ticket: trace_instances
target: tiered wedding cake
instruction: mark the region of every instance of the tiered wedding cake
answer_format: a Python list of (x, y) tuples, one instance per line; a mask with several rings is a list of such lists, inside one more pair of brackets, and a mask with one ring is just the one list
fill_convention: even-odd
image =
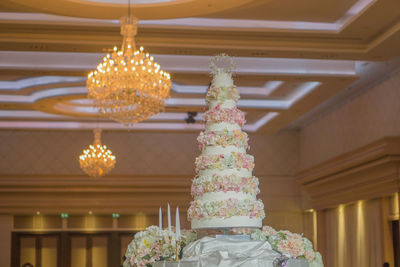
[[(259, 192), (257, 177), (252, 176), (252, 171), (254, 167), (254, 158), (246, 153), (248, 146), (248, 135), (241, 130), (245, 122), (244, 113), (237, 109), (236, 105), (240, 95), (233, 83), (232, 76), (233, 62), (226, 54), (212, 58), (211, 65), (213, 80), (206, 96), (208, 110), (204, 116), (206, 127), (205, 131), (200, 133), (198, 139), (201, 155), (196, 158), (196, 176), (193, 181), (191, 193), (194, 199), (191, 203), (188, 213), (188, 218), (191, 222), (192, 229), (251, 228), (261, 228), (262, 220), (265, 216), (263, 203), (255, 197)], [(313, 250), (312, 243), (301, 235), (285, 231), (278, 231), (266, 225), (260, 229), (236, 229), (237, 235), (201, 236), (197, 231), (185, 230), (181, 232), (179, 220), (179, 213), (177, 209), (176, 224), (176, 232), (171, 230), (170, 208), (168, 204), (168, 229), (162, 229), (162, 212), (160, 207), (160, 216), (159, 227), (151, 226), (136, 234), (134, 239), (128, 246), (124, 267), (152, 266), (157, 267), (188, 267), (199, 266), (220, 267), (233, 266), (250, 267), (254, 266), (271, 267), (281, 266), (294, 267), (323, 267), (321, 255)], [(217, 68), (216, 63), (220, 61), (229, 61), (230, 65), (226, 68)]]
[(261, 227), (263, 218), (265, 217), (263, 203), (255, 198), (259, 192), (258, 179), (251, 174), (254, 167), (254, 157), (245, 153), (248, 148), (248, 135), (241, 130), (245, 122), (244, 113), (238, 109), (236, 105), (239, 98), (239, 94), (232, 80), (231, 68), (218, 68), (215, 64), (211, 64), (213, 77), (212, 83), (207, 93), (206, 98), (208, 109), (204, 116), (204, 120), (206, 127), (205, 131), (200, 133), (198, 140), (201, 155), (195, 159), (197, 177), (194, 178), (191, 191), (194, 198), (188, 211), (188, 217), (191, 222), (192, 229), (251, 227)]

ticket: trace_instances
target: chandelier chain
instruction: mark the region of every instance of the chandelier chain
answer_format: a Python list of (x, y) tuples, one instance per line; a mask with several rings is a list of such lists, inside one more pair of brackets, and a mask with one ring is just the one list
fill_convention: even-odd
[(131, 0), (128, 0), (128, 17), (131, 17)]

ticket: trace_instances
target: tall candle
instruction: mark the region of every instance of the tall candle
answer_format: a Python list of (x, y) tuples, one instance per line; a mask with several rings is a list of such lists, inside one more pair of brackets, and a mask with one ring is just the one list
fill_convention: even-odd
[(170, 206), (168, 202), (168, 230), (170, 234), (172, 232), (171, 227), (171, 215)]
[(162, 207), (160, 207), (159, 210), (159, 227), (161, 231), (163, 229), (162, 222)]
[(180, 223), (179, 207), (177, 207), (176, 210), (176, 234), (177, 238), (179, 238), (181, 234)]

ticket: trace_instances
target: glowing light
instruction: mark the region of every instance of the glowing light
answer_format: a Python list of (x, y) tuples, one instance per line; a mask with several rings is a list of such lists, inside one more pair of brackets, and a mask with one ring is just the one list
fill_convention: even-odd
[(101, 129), (95, 129), (94, 132), (95, 137), (94, 144), (89, 146), (90, 147), (82, 152), (84, 153), (79, 156), (79, 160), (80, 166), (89, 176), (94, 177), (98, 177), (102, 176), (106, 174), (113, 169), (116, 162), (116, 157), (112, 153), (105, 145), (101, 145), (100, 137), (101, 137)]
[[(134, 37), (137, 32), (137, 28), (138, 20), (133, 17), (123, 17), (121, 20), (121, 33), (124, 37), (121, 51), (114, 47), (114, 51), (110, 57), (104, 57), (103, 62), (99, 64), (98, 68), (99, 72), (94, 71), (88, 75), (94, 79), (87, 79), (87, 85), (89, 92), (88, 97), (93, 99), (95, 105), (98, 110), (109, 118), (122, 123), (127, 126), (131, 126), (165, 110), (165, 98), (168, 98), (171, 86), (170, 75), (165, 71), (158, 72), (158, 67), (152, 62), (153, 58), (146, 54), (143, 47), (135, 51), (135, 46)], [(103, 67), (107, 69), (107, 72), (103, 71)]]

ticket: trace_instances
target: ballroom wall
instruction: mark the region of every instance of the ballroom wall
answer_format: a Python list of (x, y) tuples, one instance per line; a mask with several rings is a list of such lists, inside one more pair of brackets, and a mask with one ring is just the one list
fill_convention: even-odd
[(361, 94), (349, 99), (329, 112), (323, 114), (310, 124), (303, 128), (300, 132), (300, 170), (306, 169), (326, 160), (355, 149), (384, 137), (389, 136), (400, 136), (400, 92), (399, 88), (400, 80), (400, 71), (396, 71), (367, 88)]
[[(399, 219), (398, 196), (392, 193), (400, 191), (397, 155), (397, 147), (386, 146), (390, 152), (387, 157), (382, 151), (381, 161), (391, 160), (395, 172), (393, 186), (384, 190), (379, 188), (386, 180), (384, 168), (374, 174), (371, 168), (368, 172), (368, 164), (378, 166), (378, 163), (371, 163), (373, 154), (377, 154), (385, 149), (372, 146), (377, 140), (382, 140), (386, 137), (400, 137), (400, 92), (399, 88), (400, 80), (400, 71), (391, 74), (367, 88), (360, 94), (349, 99), (344, 103), (322, 114), (315, 120), (301, 130), (299, 135), (300, 141), (300, 180), (306, 189), (315, 190), (324, 188), (324, 183), (336, 186), (336, 201), (339, 205), (329, 205), (324, 208), (317, 196), (312, 202), (319, 204), (318, 217), (318, 240), (320, 244), (319, 248), (325, 257), (325, 263), (327, 267), (339, 266), (344, 267), (357, 265), (368, 266), (381, 266), (386, 261), (393, 267), (393, 253), (391, 221)], [(369, 177), (372, 184), (374, 176), (376, 180), (375, 196), (371, 198), (361, 197), (363, 193), (357, 192), (357, 188), (368, 187), (365, 177)], [(354, 198), (360, 195), (359, 199), (354, 199), (350, 203), (342, 198), (346, 194), (352, 194)], [(347, 181), (339, 180), (346, 172), (348, 176)], [(370, 160), (363, 163), (359, 160), (363, 158), (367, 159), (369, 154)], [(311, 181), (311, 176), (318, 177), (319, 180)], [(371, 150), (366, 149), (370, 144)], [(360, 148), (365, 147), (364, 153)], [(393, 205), (398, 208), (393, 210)]]
[[(14, 218), (11, 228), (18, 230), (23, 228), (35, 230), (34, 224), (21, 222), (23, 216), (35, 216), (36, 211), (40, 211), (45, 221), (48, 216), (58, 216), (62, 212), (67, 212), (72, 216), (86, 215), (89, 210), (96, 215), (110, 215), (113, 210), (121, 213), (121, 219), (137, 214), (148, 217), (147, 224), (157, 224), (156, 215), (161, 204), (165, 207), (168, 200), (173, 206), (180, 205), (184, 226), (188, 227), (185, 212), (190, 201), (190, 188), (191, 180), (194, 176), (194, 161), (199, 152), (196, 139), (199, 133), (161, 133), (121, 131), (117, 132), (104, 132), (102, 140), (117, 156), (117, 164), (108, 176), (96, 180), (88, 177), (79, 169), (78, 156), (92, 141), (92, 133), (88, 131), (27, 131), (0, 131), (2, 146), (0, 154), (0, 213), (9, 214), (3, 221), (7, 223)], [(285, 131), (275, 135), (250, 134), (250, 154), (254, 155), (256, 166), (253, 174), (260, 178), (261, 198), (265, 205), (267, 216), (264, 222), (279, 229), (287, 229), (297, 232), (303, 232), (312, 239), (313, 226), (308, 223), (312, 218), (301, 209), (301, 194), (295, 180), (299, 164), (299, 135), (297, 131)], [(139, 229), (145, 225), (136, 225), (134, 219), (123, 219), (133, 222), (123, 228)], [(1, 228), (0, 234), (10, 241), (9, 228)], [(0, 251), (7, 260), (11, 246)]]
[[(178, 177), (186, 182), (186, 192), (181, 192), (186, 202), (190, 202), (190, 181), (195, 176), (194, 167), (194, 160), (199, 153), (196, 140), (198, 133), (143, 133), (125, 131), (127, 132), (104, 132), (102, 140), (117, 156), (117, 164), (110, 174), (103, 179), (109, 181), (118, 177), (131, 177), (130, 179), (137, 177)], [(83, 131), (0, 131), (0, 139), (5, 141), (0, 152), (0, 175), (3, 179), (11, 177), (19, 178), (28, 177), (33, 177), (39, 181), (44, 177), (86, 177), (79, 167), (77, 157), (86, 146), (92, 142), (92, 133)], [(288, 228), (294, 231), (303, 231), (302, 224), (293, 221), (301, 221), (302, 213), (299, 202), (300, 194), (294, 179), (298, 169), (298, 152), (299, 146), (298, 133), (293, 131), (272, 135), (266, 135), (258, 134), (250, 135), (250, 152), (255, 158), (256, 165), (254, 173), (260, 180), (261, 197), (268, 213), (267, 222), (281, 228)], [(167, 194), (163, 200), (164, 204), (170, 200)], [(158, 213), (155, 208), (151, 213)], [(132, 206), (138, 204), (132, 202)], [(92, 209), (88, 205), (87, 210)], [(113, 201), (111, 196), (109, 201)]]

